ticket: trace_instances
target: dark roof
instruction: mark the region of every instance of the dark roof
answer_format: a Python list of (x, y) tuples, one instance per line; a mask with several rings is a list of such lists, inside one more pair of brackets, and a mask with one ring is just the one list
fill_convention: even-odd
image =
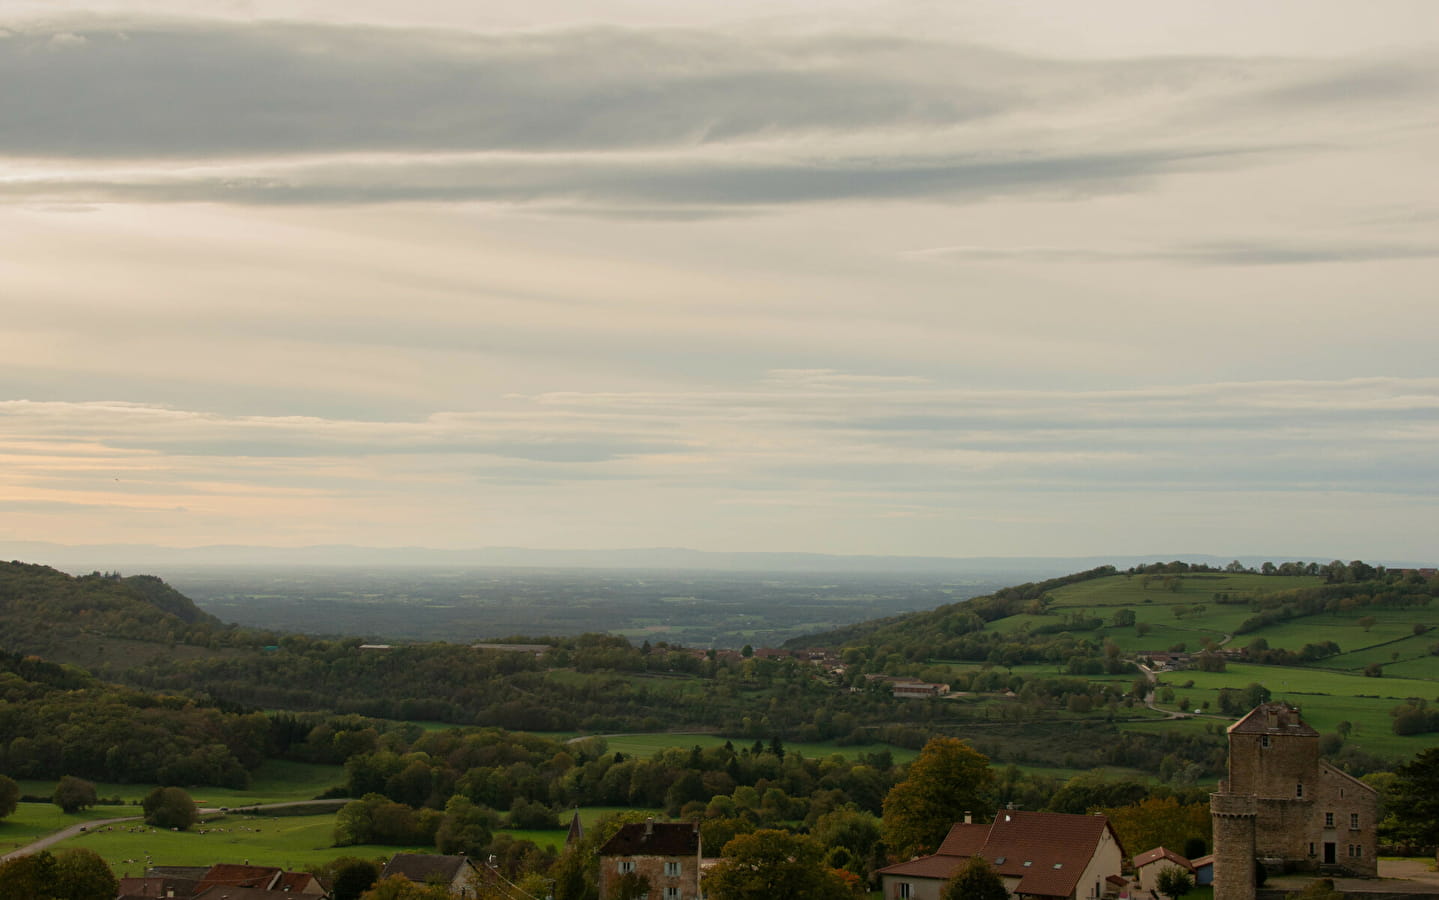
[(452, 882), (465, 866), (470, 865), (468, 858), (463, 856), (397, 853), (382, 870), (381, 879), (398, 875), (417, 883), (427, 883), (438, 881), (448, 884)]
[(576, 809), (571, 821), (566, 839), (566, 846), (576, 844), (582, 840), (584, 835), (584, 831), (582, 823), (577, 810)]
[(1318, 731), (1302, 721), (1298, 710), (1281, 701), (1261, 704), (1227, 729), (1227, 733), (1236, 734), (1318, 736)]
[(952, 827), (938, 853), (879, 869), (882, 874), (927, 878), (949, 879), (970, 856), (981, 855), (1002, 877), (1019, 878), (1013, 893), (1049, 897), (1069, 897), (1106, 832), (1113, 838), (1122, 858), (1123, 848), (1105, 816), (1001, 810), (990, 825), (968, 825), (961, 823)]
[(697, 856), (700, 851), (700, 836), (697, 825), (690, 823), (659, 823), (651, 822), (626, 824), (601, 848), (601, 854), (608, 856)]
[(146, 871), (146, 877), (171, 877), (192, 879), (198, 881), (204, 877), (210, 867), (206, 866), (151, 866)]
[(119, 879), (119, 896), (123, 898), (137, 898), (137, 900), (150, 900), (150, 898), (189, 898), (194, 895), (198, 883), (198, 879), (158, 875), (142, 877), (127, 877)]
[(205, 890), (195, 896), (195, 900), (275, 900), (277, 892), (265, 889), (252, 887), (241, 887), (218, 885)]
[(283, 872), (280, 868), (234, 864), (215, 864), (208, 869), (197, 887), (197, 895), (214, 886), (240, 887), (269, 889)]

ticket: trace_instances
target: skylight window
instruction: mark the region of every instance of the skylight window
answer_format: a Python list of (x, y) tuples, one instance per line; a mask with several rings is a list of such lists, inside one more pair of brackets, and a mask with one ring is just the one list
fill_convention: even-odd
[(1001, 856), (996, 858), (995, 863), (997, 865), (1001, 865), (1005, 863), (1007, 857)]
[(1029, 860), (1025, 860), (1023, 864), (1024, 867), (1031, 867), (1033, 862)]
[(1061, 863), (1055, 863), (1052, 867), (1056, 870), (1061, 869), (1063, 864)]

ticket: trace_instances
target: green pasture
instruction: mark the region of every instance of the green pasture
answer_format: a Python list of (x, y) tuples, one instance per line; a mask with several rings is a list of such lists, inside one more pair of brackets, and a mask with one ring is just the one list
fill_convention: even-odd
[(73, 814), (65, 814), (55, 805), (48, 803), (19, 803), (12, 814), (0, 820), (0, 854), (9, 852), (62, 829), (78, 823), (140, 814), (139, 808), (132, 806), (103, 806)]
[(223, 862), (278, 866), (299, 871), (340, 856), (387, 857), (396, 852), (434, 853), (434, 846), (398, 847), (367, 845), (333, 847), (334, 814), (274, 818), (233, 814), (213, 819), (185, 832), (164, 831), (136, 825), (116, 825), (83, 834), (63, 843), (60, 847), (85, 847), (101, 855), (119, 877), (143, 875), (147, 865), (203, 866)]
[[(1233, 625), (1228, 625), (1228, 631), (1216, 624), (1220, 617), (1213, 617), (1206, 614), (1202, 620), (1203, 624), (1193, 620), (1178, 621), (1171, 616), (1166, 620), (1158, 617), (1150, 626), (1147, 633), (1141, 634), (1137, 628), (1131, 627), (1117, 628), (1111, 627), (1101, 630), (1102, 637), (1112, 640), (1127, 654), (1162, 651), (1181, 645), (1189, 652), (1202, 650), (1206, 638), (1220, 644), (1226, 635), (1232, 633)], [(1146, 622), (1138, 609), (1136, 614), (1138, 622)]]
[[(1218, 692), (1222, 687), (1241, 688), (1254, 681), (1269, 688), (1274, 698), (1289, 702), (1301, 709), (1305, 721), (1322, 733), (1334, 733), (1342, 720), (1353, 726), (1346, 743), (1387, 759), (1406, 759), (1439, 743), (1439, 734), (1404, 736), (1393, 735), (1391, 710), (1409, 696), (1432, 698), (1439, 696), (1439, 684), (1430, 681), (1389, 677), (1371, 678), (1330, 670), (1230, 663), (1222, 674), (1187, 670), (1161, 675), (1161, 684), (1174, 688), (1176, 701), (1188, 698), (1187, 713), (1209, 701), (1209, 713), (1218, 714)], [(1175, 727), (1178, 722), (1156, 724), (1160, 728)], [(1181, 687), (1192, 680), (1193, 687)]]
[[(313, 799), (334, 786), (344, 784), (346, 777), (343, 767), (300, 763), (281, 760), (267, 760), (253, 774), (251, 787), (245, 790), (211, 787), (186, 788), (201, 808), (233, 807)], [(119, 798), (127, 802), (137, 802), (157, 786), (106, 782), (95, 782), (97, 796), (102, 799)], [(20, 780), (21, 793), (36, 796), (51, 796), (55, 789), (56, 781)]]
[(1439, 693), (1439, 685), (1429, 681), (1388, 677), (1370, 678), (1324, 669), (1254, 665), (1245, 663), (1229, 663), (1224, 672), (1204, 672), (1190, 669), (1166, 674), (1162, 680), (1178, 684), (1192, 680), (1197, 688), (1217, 690), (1224, 687), (1242, 688), (1251, 683), (1259, 683), (1269, 688), (1276, 699), (1289, 699), (1298, 706), (1306, 695), (1325, 695), (1355, 697), (1369, 696), (1397, 701), (1410, 697), (1432, 698)]
[(1119, 575), (1067, 585), (1051, 591), (1055, 609), (1132, 607), (1137, 609), (1147, 600), (1153, 605), (1181, 603), (1187, 605), (1201, 603), (1213, 610), (1219, 605), (1211, 601), (1214, 593), (1226, 593), (1236, 598), (1322, 584), (1322, 578), (1315, 576), (1267, 576), (1243, 574), (1199, 573), (1179, 576), (1177, 591), (1168, 589), (1163, 580), (1169, 576)]
[[(1387, 676), (1393, 676), (1439, 680), (1439, 656), (1431, 655), (1428, 649), (1435, 643), (1436, 635), (1432, 632), (1416, 636), (1411, 634), (1402, 638), (1355, 648), (1349, 651), (1317, 661), (1315, 665), (1319, 667), (1361, 672), (1368, 665), (1377, 663), (1385, 667)], [(1389, 667), (1402, 663), (1407, 668), (1402, 672), (1390, 671)]]
[[(1394, 677), (1421, 680), (1439, 681), (1439, 656), (1431, 655), (1427, 654), (1419, 657), (1403, 658), (1397, 662), (1383, 661), (1383, 669), (1385, 677)], [(1436, 686), (1436, 695), (1439, 695), (1439, 686)]]
[[(104, 857), (118, 877), (142, 874), (147, 865), (209, 865), (220, 862), (245, 862), (302, 870), (341, 856), (384, 859), (398, 852), (434, 853), (434, 846), (359, 845), (332, 847), (335, 813), (302, 816), (270, 817), (231, 814), (213, 818), (186, 832), (176, 832), (153, 829), (138, 823), (114, 825), (78, 836), (60, 845), (64, 847), (87, 847)], [(549, 830), (520, 830), (500, 829), (496, 832), (562, 850), (568, 831), (568, 819), (564, 828)], [(627, 807), (588, 807), (579, 809), (582, 824), (589, 829), (604, 816), (631, 809)], [(16, 842), (17, 846), (58, 829), (73, 819)], [(9, 847), (6, 820), (0, 822), (0, 847)]]
[[(1439, 628), (1439, 608), (1425, 607), (1402, 609), (1359, 609), (1338, 613), (1323, 613), (1273, 624), (1247, 634), (1236, 636), (1234, 644), (1241, 647), (1261, 636), (1272, 646), (1297, 650), (1305, 644), (1333, 641), (1345, 652), (1351, 652), (1387, 642), (1414, 637), (1413, 626), (1417, 623)], [(1418, 636), (1425, 648), (1439, 639), (1439, 633)], [(1358, 619), (1371, 616), (1376, 621), (1367, 629), (1358, 624)]]

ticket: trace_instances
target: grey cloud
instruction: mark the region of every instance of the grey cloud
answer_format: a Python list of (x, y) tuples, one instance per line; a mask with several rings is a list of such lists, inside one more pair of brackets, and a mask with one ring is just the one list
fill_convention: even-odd
[(930, 198), (976, 200), (1005, 195), (1129, 190), (1144, 179), (1162, 174), (1233, 164), (1243, 147), (1192, 151), (1118, 151), (1110, 153), (1033, 155), (999, 162), (987, 157), (948, 156), (828, 159), (795, 158), (753, 161), (678, 158), (643, 160), (602, 155), (590, 158), (481, 160), (468, 162), (336, 163), (279, 169), (269, 175), (197, 174), (135, 176), (127, 179), (61, 178), (14, 179), (0, 185), (0, 197), (121, 202), (223, 202), (241, 204), (343, 204), (441, 201), (473, 201), (586, 206), (623, 217), (631, 207), (650, 218), (657, 206), (675, 205), (689, 213), (826, 201)]
[(1365, 262), (1439, 258), (1439, 245), (1408, 242), (1377, 242), (1358, 240), (1348, 243), (1311, 241), (1275, 241), (1268, 238), (1242, 241), (1207, 242), (1178, 246), (1126, 251), (1059, 247), (995, 247), (971, 246), (930, 248), (907, 253), (913, 259), (950, 259), (977, 262), (1072, 263), (1076, 264), (1153, 261), (1185, 263), (1202, 266), (1257, 266)]
[(1395, 243), (1383, 244), (1360, 242), (1349, 244), (1258, 241), (1197, 244), (1165, 254), (1170, 259), (1204, 265), (1243, 266), (1283, 265), (1380, 261), (1439, 258), (1439, 244)]
[(1015, 102), (1007, 93), (908, 70), (940, 49), (916, 42), (823, 38), (765, 41), (699, 32), (595, 30), (487, 35), (300, 25), (148, 24), (37, 29), (19, 32), (0, 42), (0, 84), (22, 88), (0, 91), (0, 153), (86, 158), (171, 157), (352, 151), (545, 150), (624, 148), (713, 142), (772, 135), (915, 125), (946, 126), (992, 115)]
[(1432, 59), (1402, 59), (1398, 60), (1364, 61), (1340, 65), (1336, 71), (1327, 69), (1273, 89), (1257, 92), (1251, 100), (1257, 106), (1284, 109), (1300, 106), (1326, 108), (1344, 105), (1369, 106), (1377, 102), (1417, 99), (1429, 104), (1439, 83), (1439, 72)]

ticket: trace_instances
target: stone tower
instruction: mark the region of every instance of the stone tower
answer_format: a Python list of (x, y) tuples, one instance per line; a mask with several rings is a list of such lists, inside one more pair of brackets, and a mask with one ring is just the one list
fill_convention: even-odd
[(1229, 793), (1226, 782), (1221, 782), (1219, 792), (1211, 795), (1211, 811), (1213, 828), (1214, 858), (1213, 890), (1215, 900), (1254, 900), (1256, 895), (1255, 872), (1257, 811), (1253, 796)]

